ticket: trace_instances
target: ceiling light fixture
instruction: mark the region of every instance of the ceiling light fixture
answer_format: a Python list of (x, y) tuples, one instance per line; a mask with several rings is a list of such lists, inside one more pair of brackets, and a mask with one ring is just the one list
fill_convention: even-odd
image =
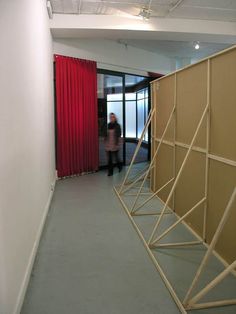
[(200, 46), (199, 42), (195, 42), (194, 44), (194, 48), (197, 50), (201, 49), (200, 48)]
[(143, 18), (143, 20), (149, 20), (151, 15), (151, 11), (150, 9), (146, 7), (142, 7), (140, 11), (139, 16)]

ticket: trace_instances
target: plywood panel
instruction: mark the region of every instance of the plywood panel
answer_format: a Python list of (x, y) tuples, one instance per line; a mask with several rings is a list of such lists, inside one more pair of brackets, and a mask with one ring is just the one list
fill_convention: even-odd
[[(207, 213), (207, 242), (209, 243), (217, 227), (222, 216), (228, 201), (233, 191), (234, 186), (236, 185), (236, 168), (222, 163), (217, 161), (211, 160), (209, 170), (209, 199), (208, 203), (209, 205)], [(228, 262), (232, 262), (236, 257), (236, 202), (235, 204), (232, 213), (222, 233), (216, 248), (222, 257), (225, 258)]]
[[(207, 62), (203, 62), (185, 70), (177, 73), (177, 141), (189, 144), (190, 143), (194, 133), (202, 114), (207, 103)], [(198, 146), (205, 148), (206, 138), (206, 121), (204, 121), (201, 129), (195, 143)]]
[[(151, 126), (151, 156), (153, 156), (156, 148), (156, 143), (155, 139), (156, 135), (156, 114), (152, 117)], [(151, 88), (151, 106), (152, 110), (156, 109), (157, 103), (156, 95), (157, 87), (156, 88), (157, 84), (158, 83), (154, 82)], [(155, 188), (155, 172), (153, 171), (151, 171), (150, 180), (150, 187), (153, 192)]]
[[(160, 83), (157, 87), (157, 106), (156, 104), (157, 112), (156, 116), (157, 118), (157, 137), (161, 137), (162, 135), (174, 105), (174, 99), (175, 79), (174, 75), (173, 75), (160, 82)], [(166, 134), (165, 139), (173, 141), (173, 130), (174, 132), (173, 125), (173, 119), (168, 129)]]
[[(235, 85), (236, 79), (236, 48), (210, 59), (210, 153), (230, 160), (236, 162), (236, 89)], [(208, 61), (204, 61), (198, 64), (176, 72), (177, 82), (176, 136), (177, 143), (176, 150), (176, 167), (178, 171), (188, 149), (178, 146), (178, 142), (186, 145), (190, 143), (207, 102), (207, 77)], [(224, 162), (209, 159), (208, 205), (206, 227), (207, 225), (207, 243), (210, 243), (236, 182), (236, 168), (232, 162), (228, 165)], [(198, 150), (191, 153), (175, 192), (175, 207), (177, 214), (181, 216), (203, 198), (205, 190), (205, 175), (206, 155)], [(159, 87), (155, 104), (160, 113), (159, 118), (156, 114), (156, 136), (160, 138), (172, 107), (171, 100), (174, 96), (174, 75), (158, 80)], [(231, 217), (227, 224), (217, 245), (216, 250), (226, 261), (231, 262), (236, 258), (236, 203)], [(173, 147), (163, 144), (159, 156), (154, 173), (156, 189), (166, 183), (173, 175)], [(185, 220), (198, 234), (202, 235), (204, 204)], [(194, 145), (206, 149), (206, 117)], [(160, 195), (165, 202), (171, 186)], [(167, 139), (172, 140), (170, 132)]]
[[(156, 183), (155, 190), (156, 190), (161, 187), (173, 177), (173, 147), (163, 144), (160, 149), (156, 162), (156, 173), (155, 171), (156, 179)], [(171, 184), (158, 194), (159, 197), (164, 201), (165, 201), (170, 191), (171, 185)]]
[[(205, 166), (205, 155), (201, 153), (192, 151), (190, 155), (189, 160), (188, 160), (178, 183), (175, 194), (175, 207), (176, 213), (180, 216), (184, 215), (191, 208), (204, 197)], [(203, 215), (203, 205), (202, 205), (188, 217), (186, 218), (186, 222), (200, 235), (202, 235)], [(178, 147), (176, 151), (176, 166), (178, 171), (180, 167), (187, 152), (187, 149)]]
[(236, 88), (236, 50), (233, 50), (217, 57), (211, 60), (211, 132), (211, 142), (210, 149), (212, 153), (226, 158), (236, 160)]

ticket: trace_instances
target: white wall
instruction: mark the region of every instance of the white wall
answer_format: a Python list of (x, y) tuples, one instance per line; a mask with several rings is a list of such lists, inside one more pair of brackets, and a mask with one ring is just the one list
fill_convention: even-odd
[(176, 67), (175, 71), (176, 70), (180, 69), (186, 66), (191, 64), (192, 60), (191, 58), (183, 58), (177, 57), (175, 58), (176, 60)]
[(172, 69), (172, 60), (167, 57), (130, 46), (126, 46), (123, 44), (115, 41), (98, 38), (99, 39), (67, 39), (55, 38), (53, 44), (53, 49), (54, 53), (64, 55), (86, 59), (93, 60), (98, 62), (98, 67), (100, 68), (119, 71), (123, 71), (129, 73), (141, 75), (147, 75), (147, 71), (160, 73), (164, 74), (169, 73)]
[(51, 185), (54, 181), (55, 168), (54, 161), (53, 69), (51, 39), (48, 23), (48, 19), (44, 0), (12, 0), (8, 1), (0, 1), (0, 40), (1, 44), (0, 55), (0, 314), (7, 314), (19, 313), (20, 308), (38, 241), (51, 194)]

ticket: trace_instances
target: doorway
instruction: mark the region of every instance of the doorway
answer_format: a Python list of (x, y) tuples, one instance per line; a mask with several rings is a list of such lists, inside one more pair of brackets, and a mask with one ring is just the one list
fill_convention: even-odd
[[(129, 165), (131, 161), (134, 152), (139, 140), (150, 109), (149, 79), (146, 77), (99, 69), (97, 75), (98, 89), (97, 87), (98, 103), (98, 116), (99, 138), (99, 165), (101, 169), (107, 166), (107, 158), (104, 146), (104, 130), (107, 126), (109, 117), (109, 113), (114, 112), (116, 115), (121, 128), (123, 144), (120, 150), (120, 157), (124, 165)], [(150, 147), (149, 134), (146, 134), (142, 142), (142, 144), (136, 159), (136, 162), (143, 162), (148, 161), (150, 154)]]

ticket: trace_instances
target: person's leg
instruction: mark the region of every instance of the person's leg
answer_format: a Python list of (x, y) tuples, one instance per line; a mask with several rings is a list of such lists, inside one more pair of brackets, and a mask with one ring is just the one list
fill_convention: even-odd
[(110, 151), (107, 152), (108, 156), (108, 176), (114, 175), (113, 174), (113, 167), (112, 152)]
[(122, 164), (120, 160), (119, 153), (119, 151), (115, 151), (114, 153), (116, 164), (119, 170), (120, 173), (122, 169)]

